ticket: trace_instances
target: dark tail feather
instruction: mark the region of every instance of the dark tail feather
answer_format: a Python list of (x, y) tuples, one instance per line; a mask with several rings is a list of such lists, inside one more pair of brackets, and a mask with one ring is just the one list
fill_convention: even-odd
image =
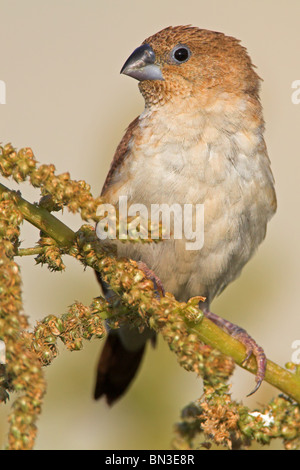
[(94, 394), (94, 398), (97, 399), (104, 395), (108, 404), (112, 405), (125, 391), (134, 377), (139, 366), (145, 349), (145, 345), (136, 351), (130, 351), (125, 349), (117, 333), (109, 333), (107, 338), (99, 360), (98, 367), (96, 385)]

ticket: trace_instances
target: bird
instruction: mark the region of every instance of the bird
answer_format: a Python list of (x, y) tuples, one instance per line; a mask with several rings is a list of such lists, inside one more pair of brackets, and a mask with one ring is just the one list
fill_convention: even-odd
[[(198, 303), (205, 316), (242, 342), (245, 347), (245, 363), (253, 353), (257, 361), (256, 386), (252, 393), (258, 389), (265, 375), (266, 357), (263, 348), (242, 328), (224, 319), (211, 311), (211, 303), (239, 274), (265, 238), (267, 226), (277, 207), (274, 179), (264, 137), (265, 124), (259, 95), (261, 79), (258, 75), (245, 47), (235, 37), (189, 25), (168, 26), (144, 40), (132, 53), (122, 67), (121, 74), (137, 79), (145, 104), (142, 113), (131, 122), (117, 148), (105, 181), (101, 195), (107, 203), (118, 205), (121, 196), (127, 198), (129, 204), (142, 204), (149, 208), (153, 204), (204, 205), (203, 246), (197, 250), (187, 250), (187, 238), (177, 239), (173, 236), (159, 243), (118, 243), (118, 256), (134, 259), (149, 277), (160, 282), (164, 290), (173, 294), (178, 301), (185, 302), (192, 297), (201, 296), (205, 299)], [(125, 393), (137, 372), (147, 343), (155, 344), (155, 332), (147, 327), (142, 333), (128, 324), (120, 328), (110, 330), (99, 359), (94, 396), (96, 400), (103, 396), (110, 406)], [(99, 273), (95, 273), (107, 299), (114, 295)]]

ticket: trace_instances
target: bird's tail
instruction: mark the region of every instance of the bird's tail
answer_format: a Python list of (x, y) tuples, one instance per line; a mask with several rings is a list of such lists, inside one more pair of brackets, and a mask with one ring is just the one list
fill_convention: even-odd
[(110, 406), (125, 392), (135, 375), (141, 362), (145, 348), (145, 342), (137, 350), (128, 350), (123, 344), (119, 335), (115, 331), (111, 331), (108, 335), (99, 359), (94, 397), (96, 399), (105, 396), (107, 402)]

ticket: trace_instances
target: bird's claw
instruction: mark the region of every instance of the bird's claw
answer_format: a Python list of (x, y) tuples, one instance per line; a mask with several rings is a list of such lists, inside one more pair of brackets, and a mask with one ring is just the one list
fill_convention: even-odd
[(165, 296), (165, 290), (161, 281), (158, 277), (144, 262), (138, 260), (137, 264), (139, 269), (144, 273), (147, 278), (153, 282), (154, 289), (155, 293), (155, 296), (159, 299)]
[(237, 339), (245, 346), (246, 350), (246, 357), (242, 362), (242, 366), (246, 366), (252, 354), (255, 358), (257, 363), (257, 370), (255, 379), (256, 385), (254, 388), (247, 396), (248, 397), (254, 394), (259, 388), (263, 380), (264, 380), (267, 362), (267, 359), (265, 354), (263, 348), (259, 346), (251, 336), (243, 329), (239, 327), (237, 327), (233, 330), (232, 335)]
[(211, 312), (207, 309), (204, 309), (205, 316), (238, 340), (245, 346), (246, 350), (246, 354), (245, 358), (242, 362), (241, 366), (246, 366), (247, 363), (252, 355), (255, 357), (257, 364), (257, 370), (255, 379), (256, 385), (254, 388), (247, 396), (248, 397), (255, 393), (259, 388), (265, 376), (267, 361), (263, 348), (258, 345), (255, 341), (245, 330), (234, 324)]

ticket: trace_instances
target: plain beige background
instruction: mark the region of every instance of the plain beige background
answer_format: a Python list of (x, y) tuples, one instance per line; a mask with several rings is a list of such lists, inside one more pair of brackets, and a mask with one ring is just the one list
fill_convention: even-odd
[[(0, 0), (0, 79), (5, 81), (7, 89), (6, 104), (0, 106), (0, 139), (2, 143), (12, 142), (15, 147), (31, 146), (39, 162), (55, 164), (58, 172), (69, 171), (73, 179), (84, 179), (89, 182), (95, 195), (99, 193), (115, 149), (126, 127), (143, 109), (143, 101), (135, 80), (119, 75), (120, 68), (131, 52), (148, 36), (169, 25), (188, 24), (224, 32), (239, 38), (247, 48), (263, 80), (261, 95), (266, 123), (266, 139), (276, 181), (278, 212), (270, 224), (266, 240), (240, 277), (213, 305), (215, 311), (246, 328), (265, 349), (268, 357), (282, 365), (291, 359), (293, 341), (300, 338), (299, 291), (299, 194), (300, 106), (292, 103), (292, 82), (300, 78), (299, 0), (274, 1), (270, 0), (154, 0), (150, 2), (104, 0)], [(96, 341), (86, 344), (84, 352), (68, 353), (61, 346), (61, 354), (47, 371), (48, 391), (39, 423), (39, 431), (36, 449), (167, 449), (171, 444), (173, 423), (178, 419), (181, 408), (201, 395), (201, 380), (181, 369), (165, 344), (160, 339), (158, 349), (149, 351), (138, 376), (129, 393), (110, 410), (103, 402), (94, 402), (92, 396), (94, 373), (101, 344)], [(66, 259), (67, 269), (65, 273), (50, 273), (46, 268), (36, 267), (33, 259), (22, 259), (24, 309), (32, 324), (48, 314), (62, 314), (75, 299), (88, 304), (99, 292), (93, 273), (71, 260)], [(253, 376), (237, 368), (233, 381), (232, 395), (253, 408), (267, 401), (278, 392), (266, 383), (252, 398), (246, 398), (254, 383)], [(26, 247), (37, 239), (37, 231), (24, 225), (22, 236)], [(5, 441), (7, 407), (0, 408), (0, 439), (2, 446)], [(66, 213), (64, 218), (72, 228), (77, 229), (81, 223), (79, 219)], [(20, 189), (31, 201), (37, 200), (39, 196), (23, 185)]]

